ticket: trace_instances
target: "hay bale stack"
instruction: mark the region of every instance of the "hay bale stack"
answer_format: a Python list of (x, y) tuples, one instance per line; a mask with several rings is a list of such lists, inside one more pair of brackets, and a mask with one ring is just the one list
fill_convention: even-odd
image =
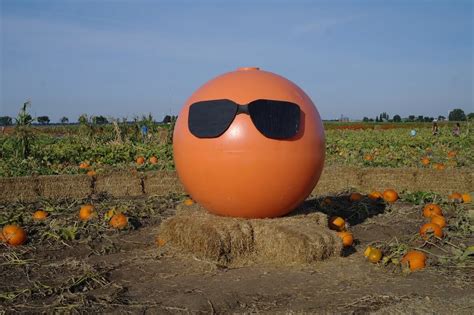
[(17, 201), (32, 201), (36, 200), (39, 196), (39, 192), (37, 188), (37, 177), (26, 176), (25, 177), (7, 178), (0, 178), (0, 202)]
[(334, 256), (340, 255), (342, 248), (342, 243), (337, 234), (327, 228), (327, 218), (325, 214), (305, 211), (285, 217), (270, 219), (246, 219), (222, 217), (211, 214), (197, 204), (192, 206), (178, 206), (176, 216), (165, 220), (160, 226), (160, 237), (175, 247), (205, 259), (226, 265), (238, 265), (256, 262), (261, 262), (282, 265), (308, 264)]
[[(284, 220), (280, 222), (270, 222), (266, 220), (253, 225), (255, 244), (255, 251), (259, 260), (268, 261), (284, 265), (307, 264), (326, 259), (330, 257), (339, 255), (342, 249), (341, 239), (334, 232), (323, 226), (319, 225), (316, 221), (294, 220)], [(271, 221), (278, 221), (277, 218)]]
[(375, 190), (384, 191), (385, 189), (394, 188), (397, 190), (409, 190), (413, 191), (417, 189), (415, 178), (416, 169), (405, 168), (401, 169), (379, 168), (365, 168), (359, 170), (359, 178), (360, 182), (359, 189), (369, 192)]
[(166, 195), (172, 193), (184, 193), (184, 189), (179, 180), (175, 171), (154, 171), (145, 173), (144, 181), (144, 185), (145, 193), (149, 195)]
[(474, 173), (472, 169), (466, 168), (461, 169), (449, 169), (441, 170), (429, 169), (417, 170), (415, 174), (415, 179), (416, 185), (419, 191), (432, 191), (449, 194), (454, 191), (465, 192), (473, 191), (473, 183)]
[(39, 176), (37, 185), (39, 193), (43, 198), (56, 199), (61, 199), (65, 197), (70, 198), (83, 199), (88, 197), (92, 192), (92, 179), (86, 175), (57, 175), (53, 176)]
[(311, 193), (313, 195), (320, 195), (324, 194), (335, 193), (345, 190), (349, 188), (358, 187), (360, 180), (357, 168), (351, 167), (343, 167), (333, 166), (331, 167), (325, 167), (322, 172), (321, 177), (318, 183)]
[(132, 173), (120, 173), (116, 173), (102, 174), (97, 175), (95, 182), (94, 193), (106, 193), (114, 197), (129, 197), (140, 196), (144, 194), (143, 191), (142, 180), (138, 174)]
[(251, 225), (246, 220), (222, 217), (209, 214), (196, 204), (191, 206), (178, 206), (177, 211), (177, 215), (164, 221), (161, 225), (160, 230), (160, 237), (166, 241), (183, 250), (192, 252), (197, 256), (223, 264), (227, 264), (239, 257), (241, 257), (252, 251), (253, 241), (253, 233)]

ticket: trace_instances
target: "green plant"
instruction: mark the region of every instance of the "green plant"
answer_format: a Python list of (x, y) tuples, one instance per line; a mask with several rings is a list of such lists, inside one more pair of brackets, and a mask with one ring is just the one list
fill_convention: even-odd
[(30, 154), (31, 148), (31, 144), (33, 140), (33, 135), (31, 131), (31, 124), (34, 120), (28, 112), (28, 107), (30, 107), (32, 102), (28, 101), (23, 104), (17, 117), (15, 120), (16, 122), (15, 130), (16, 146), (16, 157), (26, 159)]

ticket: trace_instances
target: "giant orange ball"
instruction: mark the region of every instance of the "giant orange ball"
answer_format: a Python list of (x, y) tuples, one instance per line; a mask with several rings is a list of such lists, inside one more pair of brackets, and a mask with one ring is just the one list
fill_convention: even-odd
[[(207, 82), (191, 95), (180, 112), (174, 129), (173, 140), (174, 160), (178, 176), (186, 191), (196, 201), (212, 213), (224, 216), (251, 218), (279, 217), (290, 212), (307, 198), (317, 183), (323, 168), (325, 153), (325, 140), (323, 126), (318, 112), (308, 95), (294, 83), (276, 74), (255, 68), (239, 68), (238, 70), (221, 75)], [(239, 105), (244, 105), (260, 99), (290, 102), (300, 106), (300, 125), (296, 135), (288, 139), (275, 139), (266, 137), (256, 128), (249, 115), (237, 114), (228, 128), (220, 136), (212, 138), (199, 138), (191, 133), (188, 123), (190, 107), (194, 102), (227, 99)], [(208, 117), (210, 122), (214, 117)]]

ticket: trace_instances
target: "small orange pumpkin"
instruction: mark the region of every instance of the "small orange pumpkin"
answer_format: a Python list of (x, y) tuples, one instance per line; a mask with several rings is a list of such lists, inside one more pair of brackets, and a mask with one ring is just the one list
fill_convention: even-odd
[(443, 170), (445, 169), (445, 165), (442, 163), (435, 163), (434, 166), (435, 169), (438, 170)]
[(151, 164), (153, 164), (154, 165), (158, 163), (158, 158), (155, 156), (153, 156), (149, 158), (150, 165)]
[(452, 158), (456, 157), (457, 153), (456, 151), (449, 151), (448, 153), (448, 157), (451, 158)]
[(341, 231), (345, 229), (345, 221), (343, 218), (336, 216), (332, 216), (328, 221), (328, 225), (330, 229), (338, 231)]
[(464, 203), (470, 203), (472, 200), (472, 198), (469, 193), (464, 193), (466, 194), (462, 194), (462, 199)]
[(372, 192), (367, 196), (372, 200), (378, 200), (383, 198), (383, 194), (377, 191), (374, 191)]
[(145, 162), (145, 158), (142, 156), (138, 156), (136, 159), (136, 163), (139, 165), (143, 165)]
[(183, 201), (184, 205), (189, 206), (193, 205), (194, 203), (195, 202), (191, 199), (189, 198)]
[(367, 154), (364, 156), (364, 160), (368, 161), (372, 161), (373, 160), (373, 156), (369, 154)]
[(337, 232), (337, 234), (342, 240), (344, 248), (345, 247), (350, 247), (353, 243), (354, 240), (353, 237), (352, 233), (345, 231), (341, 231), (343, 232)]
[(128, 218), (122, 213), (118, 213), (113, 215), (109, 222), (109, 224), (113, 227), (117, 229), (122, 229), (126, 227), (128, 223)]
[(97, 172), (96, 174), (96, 171), (92, 170), (89, 170), (86, 174), (88, 175), (86, 176), (92, 177), (96, 176)]
[(455, 202), (462, 202), (463, 200), (463, 196), (461, 194), (457, 192), (454, 192), (448, 196), (448, 199)]
[(7, 225), (3, 227), (2, 234), (4, 239), (5, 240), (3, 241), (12, 246), (17, 246), (22, 244), (26, 241), (27, 237), (27, 235), (24, 229), (17, 225), (12, 224), (14, 225)]
[(436, 224), (441, 228), (444, 228), (446, 225), (446, 220), (444, 216), (440, 215), (433, 215), (430, 222)]
[(387, 202), (392, 203), (399, 199), (398, 193), (394, 190), (392, 189), (388, 189), (383, 192), (383, 199)]
[(409, 267), (411, 271), (421, 270), (421, 269), (425, 268), (426, 264), (426, 255), (422, 252), (414, 250), (411, 250), (405, 254), (401, 261), (402, 264), (408, 264)]
[(369, 245), (365, 250), (364, 252), (364, 256), (367, 257), (368, 257), (370, 253), (370, 252), (375, 248)]
[(79, 168), (82, 169), (86, 169), (90, 167), (89, 163), (87, 162), (82, 162), (79, 164)]
[(379, 262), (382, 257), (382, 253), (380, 249), (374, 248), (372, 248), (369, 253), (367, 257), (370, 262), (375, 263)]
[(425, 206), (423, 209), (423, 216), (429, 218), (430, 218), (434, 215), (443, 215), (442, 212), (441, 208), (438, 205), (430, 203), (430, 204), (425, 205)]
[(42, 210), (38, 210), (34, 212), (32, 218), (37, 221), (41, 221), (45, 219), (48, 215), (48, 213), (46, 211)]
[(437, 237), (441, 238), (443, 235), (442, 229), (441, 228), (438, 224), (432, 223), (430, 222), (423, 225), (420, 229), (420, 235), (425, 239), (429, 238), (428, 237), (427, 233), (432, 233)]
[(356, 193), (351, 193), (350, 198), (349, 196), (350, 201), (352, 201), (353, 202), (362, 200), (363, 196), (359, 193), (355, 192)]
[(430, 163), (430, 159), (426, 157), (424, 157), (421, 159), (421, 163), (426, 166), (427, 165)]
[(81, 206), (79, 213), (79, 218), (83, 221), (87, 221), (93, 218), (96, 214), (94, 206), (90, 204), (86, 204), (86, 205)]

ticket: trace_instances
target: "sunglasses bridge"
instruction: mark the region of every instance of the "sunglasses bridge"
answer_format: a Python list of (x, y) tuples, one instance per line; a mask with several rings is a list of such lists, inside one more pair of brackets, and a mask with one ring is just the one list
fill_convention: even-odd
[(245, 114), (250, 115), (249, 110), (249, 105), (238, 105), (236, 115), (241, 114)]

